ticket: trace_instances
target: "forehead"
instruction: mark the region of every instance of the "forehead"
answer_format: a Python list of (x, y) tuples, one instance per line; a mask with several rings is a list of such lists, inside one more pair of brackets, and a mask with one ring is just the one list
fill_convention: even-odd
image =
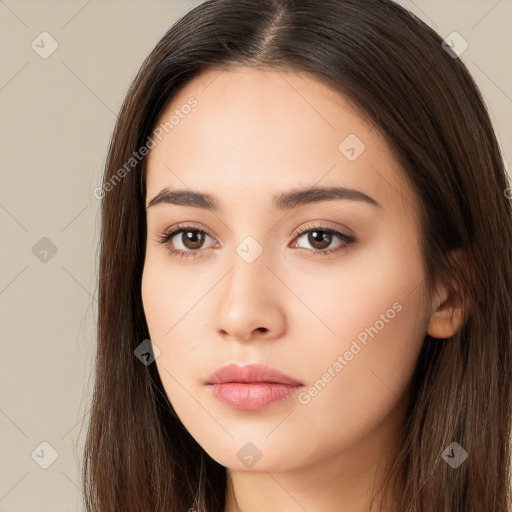
[(246, 202), (250, 194), (262, 193), (271, 197), (292, 187), (338, 185), (359, 189), (385, 206), (405, 200), (412, 206), (414, 199), (387, 141), (371, 122), (343, 95), (307, 74), (273, 69), (236, 68), (228, 71), (208, 70), (189, 82), (166, 106), (155, 127), (160, 127), (159, 138), (154, 138), (156, 145), (149, 153), (147, 164), (147, 195), (149, 201), (164, 188), (189, 188), (206, 192), (213, 191), (227, 201)]

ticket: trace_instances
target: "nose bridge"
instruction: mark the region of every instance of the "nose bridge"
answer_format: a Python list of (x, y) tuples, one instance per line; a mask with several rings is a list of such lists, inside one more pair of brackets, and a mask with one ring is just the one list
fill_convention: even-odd
[(246, 339), (257, 329), (277, 333), (284, 324), (282, 304), (280, 304), (280, 295), (275, 288), (279, 286), (279, 282), (267, 266), (271, 266), (271, 254), (253, 236), (246, 236), (235, 248), (228, 261), (230, 271), (223, 281), (222, 291), (218, 304), (218, 330), (235, 338)]
[(235, 248), (229, 260), (229, 266), (232, 269), (226, 279), (225, 288), (225, 296), (226, 302), (234, 301), (242, 307), (245, 302), (254, 304), (264, 297), (269, 295), (268, 286), (272, 286), (268, 278), (269, 270), (266, 266), (270, 263), (269, 258), (270, 254), (251, 236), (246, 236)]

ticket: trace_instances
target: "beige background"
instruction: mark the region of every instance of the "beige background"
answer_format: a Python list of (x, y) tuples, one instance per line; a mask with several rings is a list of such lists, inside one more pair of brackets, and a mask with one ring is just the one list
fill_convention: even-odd
[[(90, 401), (92, 361), (95, 353), (94, 328), (96, 305), (96, 247), (99, 223), (98, 202), (91, 193), (99, 184), (108, 143), (125, 92), (146, 55), (175, 20), (199, 2), (171, 1), (0, 1), (1, 66), (0, 79), (2, 181), (0, 191), (1, 253), (0, 295), (2, 355), (0, 359), (0, 512), (58, 512), (82, 510), (79, 467)], [(470, 45), (462, 57), (484, 94), (510, 173), (512, 156), (511, 0), (461, 0), (457, 1), (405, 0), (400, 2), (432, 26), (443, 38), (457, 30)], [(44, 60), (30, 45), (45, 30), (59, 43), (56, 51)], [(57, 457), (46, 470), (40, 466), (52, 462), (53, 449)]]

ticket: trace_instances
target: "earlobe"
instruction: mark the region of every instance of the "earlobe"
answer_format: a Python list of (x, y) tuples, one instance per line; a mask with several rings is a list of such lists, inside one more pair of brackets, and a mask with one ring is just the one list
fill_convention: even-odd
[(458, 306), (457, 308), (451, 307), (443, 309), (441, 305), (439, 310), (432, 313), (427, 329), (427, 332), (430, 337), (444, 339), (452, 336), (463, 326), (462, 317), (462, 310)]
[(448, 338), (454, 335), (463, 325), (466, 319), (463, 316), (463, 310), (462, 297), (460, 292), (456, 285), (452, 283), (449, 289), (442, 285), (442, 291), (438, 296), (437, 304), (433, 304), (433, 310), (431, 314), (427, 328), (427, 332), (430, 337), (442, 339)]

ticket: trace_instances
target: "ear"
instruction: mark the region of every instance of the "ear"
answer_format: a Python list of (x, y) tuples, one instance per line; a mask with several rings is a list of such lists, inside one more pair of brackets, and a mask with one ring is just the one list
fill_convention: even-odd
[(437, 287), (437, 294), (432, 303), (431, 308), (431, 313), (427, 328), (427, 334), (434, 338), (444, 339), (452, 336), (463, 326), (470, 312), (466, 311), (466, 316), (463, 316), (463, 302), (461, 292), (454, 279), (449, 281), (451, 282), (442, 284)]

